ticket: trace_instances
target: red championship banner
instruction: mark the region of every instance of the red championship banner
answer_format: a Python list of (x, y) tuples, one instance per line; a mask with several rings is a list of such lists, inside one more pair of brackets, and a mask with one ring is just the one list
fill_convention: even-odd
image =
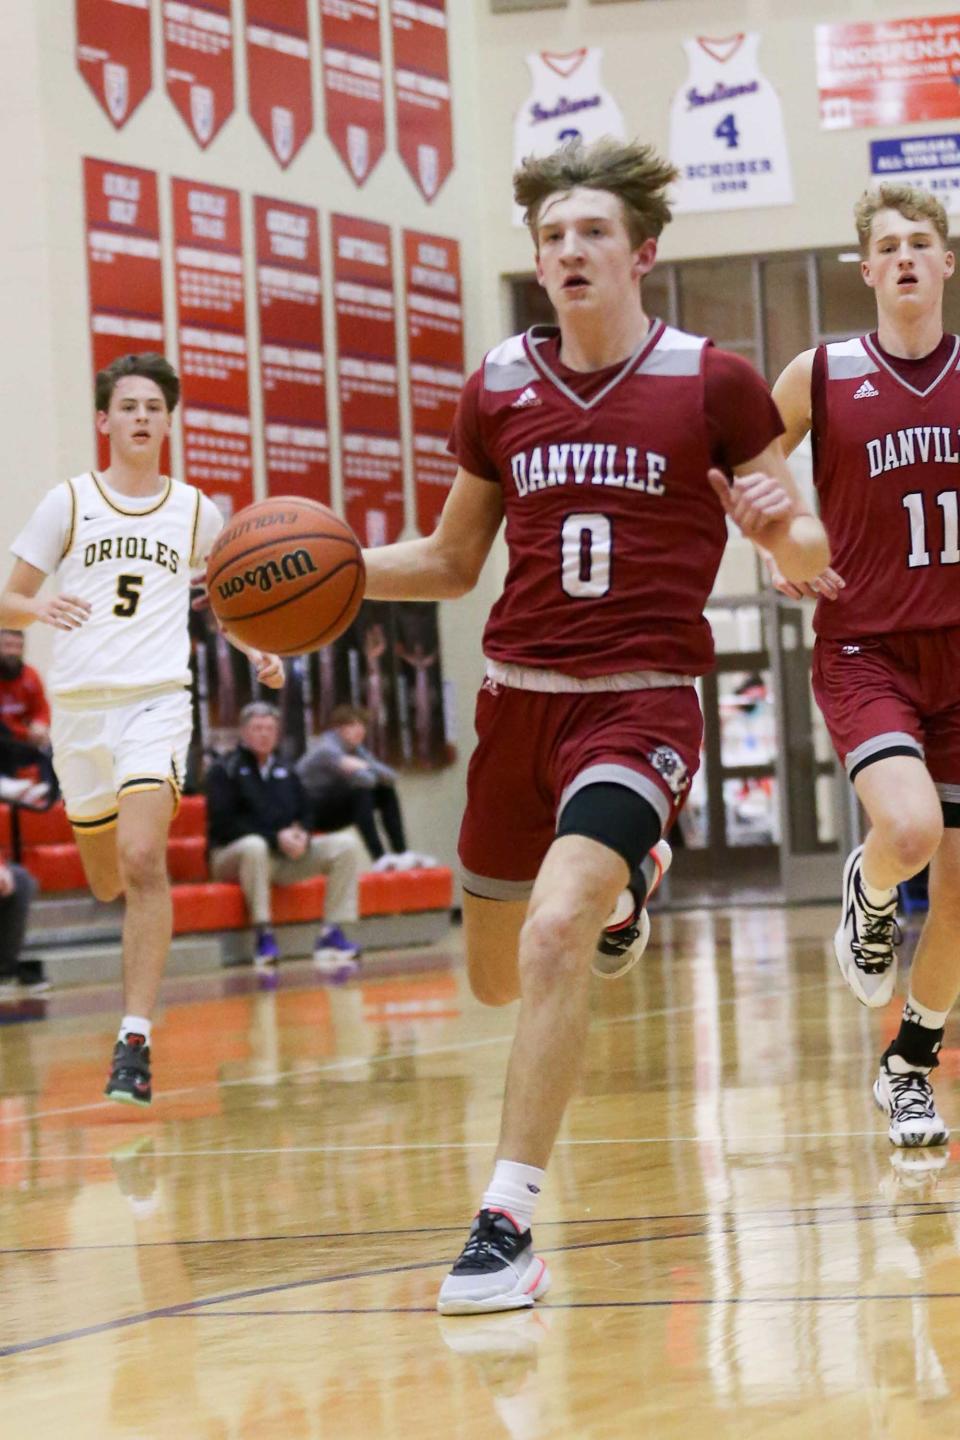
[(76, 0), (77, 67), (115, 126), (121, 128), (151, 89), (152, 83), (150, 14), (149, 0)]
[[(83, 159), (93, 369), (95, 374), (121, 354), (146, 351), (162, 352), (164, 347), (162, 277), (157, 177), (154, 172), (90, 158)], [(98, 464), (102, 467), (109, 463), (109, 448), (105, 437), (98, 436)]]
[(199, 3), (183, 3), (179, 0), (162, 0), (166, 85), (169, 96), (201, 147), (205, 149), (234, 110), (232, 0), (203, 0)]
[(389, 226), (342, 215), (332, 216), (342, 465), (345, 517), (365, 545), (381, 545), (396, 540), (404, 524), (403, 493), (396, 354), (396, 328)]
[(313, 130), (313, 115), (307, 9), (307, 0), (246, 0), (246, 50), (250, 114), (281, 167), (285, 169)]
[(379, 161), (385, 149), (385, 109), (380, 34), (380, 0), (320, 0), (322, 48), (322, 66), (327, 134), (358, 186), (362, 186)]
[(234, 190), (177, 178), (172, 179), (178, 326), (185, 452), (185, 478), (212, 496), (227, 515), (249, 503), (252, 497), (250, 428), (241, 224), (239, 194)]
[(261, 372), (266, 450), (267, 489), (270, 494), (296, 494), (330, 504), (330, 483), (319, 240), (316, 210), (255, 195), (254, 199)]
[(826, 129), (897, 126), (922, 120), (955, 118), (960, 115), (960, 15), (953, 14), (874, 23), (817, 25), (816, 30), (817, 72), (822, 127)]
[(423, 535), (433, 531), (456, 472), (456, 462), (446, 447), (463, 381), (464, 357), (459, 246), (456, 240), (406, 230), (403, 234), (411, 415), (412, 419), (417, 525)]
[(396, 97), (396, 118), (399, 154), (427, 202), (433, 200), (453, 167), (453, 146), (447, 39), (446, 0), (391, 0), (394, 74)]

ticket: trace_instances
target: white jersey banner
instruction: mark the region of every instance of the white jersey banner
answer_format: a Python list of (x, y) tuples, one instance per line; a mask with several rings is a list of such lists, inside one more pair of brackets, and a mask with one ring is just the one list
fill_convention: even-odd
[(682, 174), (675, 191), (674, 210), (679, 213), (793, 204), (793, 188), (780, 100), (771, 83), (760, 73), (757, 56), (761, 36), (755, 32), (719, 39), (700, 37), (683, 42), (689, 65), (688, 79), (672, 100), (670, 127), (670, 156)]
[[(526, 56), (532, 83), (530, 95), (516, 115), (514, 127), (514, 167), (518, 166), (525, 157), (547, 155), (569, 140), (579, 137), (588, 143), (605, 136), (623, 140), (626, 134), (622, 112), (603, 85), (601, 74), (602, 52), (600, 48), (583, 48), (567, 53), (543, 52)], [(522, 224), (522, 210), (514, 206), (514, 223)]]

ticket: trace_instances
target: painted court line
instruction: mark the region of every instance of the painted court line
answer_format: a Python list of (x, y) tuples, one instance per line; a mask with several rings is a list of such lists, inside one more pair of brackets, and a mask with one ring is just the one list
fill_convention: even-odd
[[(401, 1265), (354, 1271), (255, 1287), (156, 1309), (0, 1347), (0, 1358), (9, 1357), (96, 1335), (114, 1332), (158, 1319), (186, 1317), (209, 1311), (214, 1307), (309, 1288), (435, 1269), (449, 1265), (449, 1257)], [(938, 1299), (960, 1299), (960, 1291), (915, 1293), (907, 1292), (874, 1296), (724, 1297), (650, 1301), (560, 1302), (560, 1308), (642, 1308), (646, 1306), (779, 1303), (814, 1303), (840, 1300), (844, 1303), (866, 1303), (876, 1299), (910, 1301), (917, 1298)], [(716, 1238), (717, 1226), (708, 1224), (696, 1231), (581, 1242), (543, 1249), (543, 1254), (551, 1256), (572, 1252), (617, 1248), (692, 1238)], [(808, 1228), (818, 1223), (815, 1217), (801, 1222), (799, 1228)], [(884, 1217), (852, 1217), (853, 1224)], [(794, 1228), (789, 1226), (771, 1226), (773, 1231)], [(262, 1313), (251, 1309), (246, 1315), (253, 1317)], [(842, 1217), (832, 1217), (827, 1223), (838, 1223)], [(425, 1313), (424, 1309), (417, 1307), (411, 1313)], [(281, 1310), (280, 1315), (297, 1313)], [(303, 1311), (307, 1314), (321, 1311)]]

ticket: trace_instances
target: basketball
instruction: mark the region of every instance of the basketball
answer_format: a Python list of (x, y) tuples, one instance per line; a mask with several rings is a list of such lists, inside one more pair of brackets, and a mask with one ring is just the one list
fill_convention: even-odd
[(301, 497), (273, 497), (255, 503), (236, 513), (217, 538), (207, 561), (206, 580), (211, 608), (228, 635), (253, 648), (288, 656), (308, 653), (335, 640), (351, 624), (363, 599), (365, 571), (360, 545), (349, 526), (321, 503)]

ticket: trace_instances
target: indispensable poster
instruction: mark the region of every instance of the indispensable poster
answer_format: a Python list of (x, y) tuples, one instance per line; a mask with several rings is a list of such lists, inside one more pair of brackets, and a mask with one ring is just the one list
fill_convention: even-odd
[(951, 14), (874, 23), (822, 24), (816, 27), (817, 74), (821, 124), (826, 129), (890, 126), (931, 119), (945, 119), (960, 116), (960, 14)]

